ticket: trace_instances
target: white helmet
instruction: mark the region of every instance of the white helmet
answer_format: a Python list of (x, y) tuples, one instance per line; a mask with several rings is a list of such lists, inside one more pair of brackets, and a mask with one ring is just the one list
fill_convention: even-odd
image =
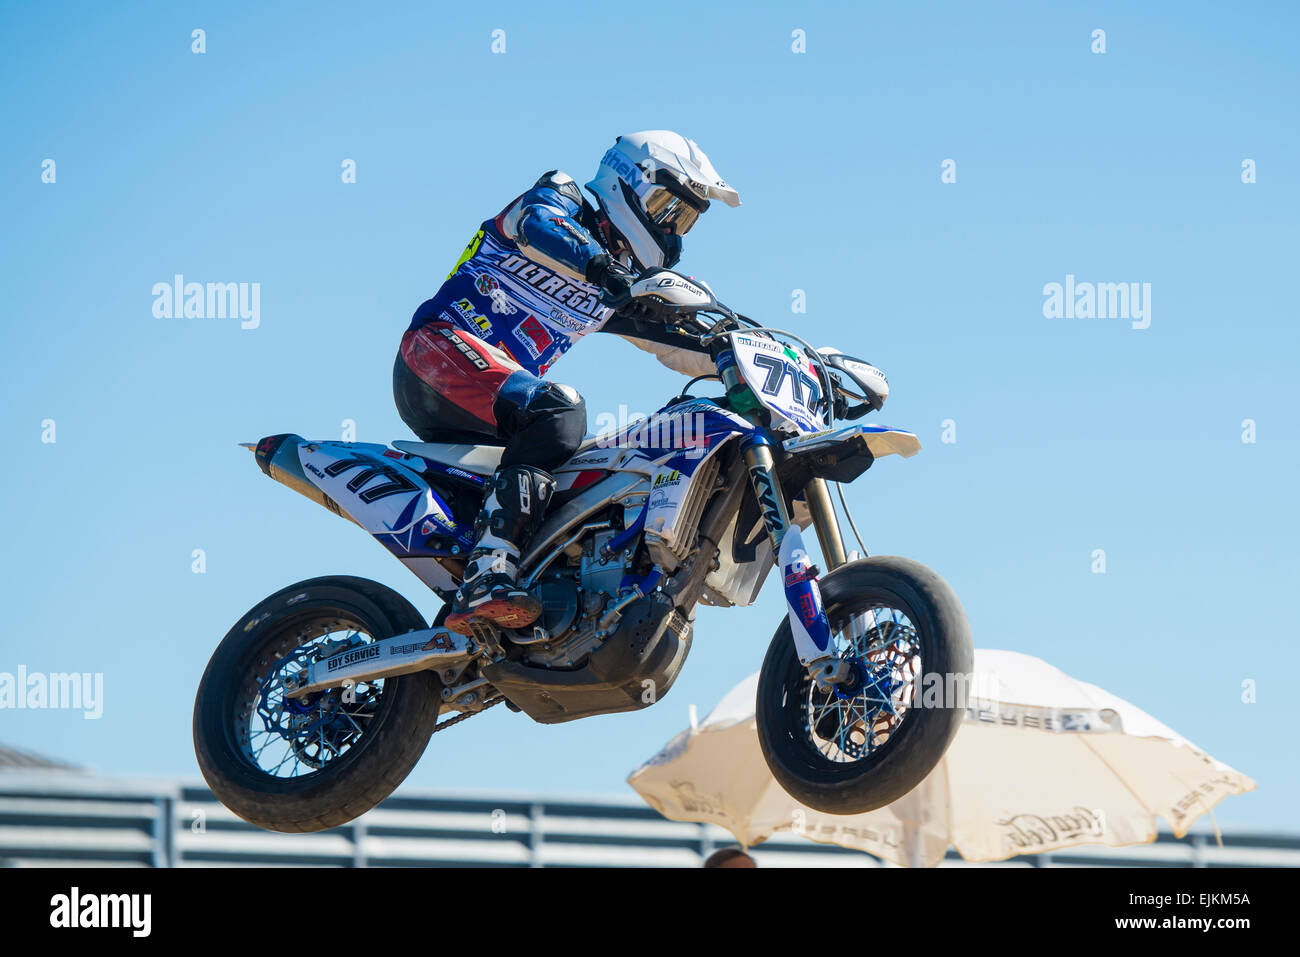
[(739, 195), (720, 178), (705, 154), (693, 141), (674, 132), (658, 130), (620, 136), (603, 157), (595, 177), (585, 185), (596, 196), (613, 230), (626, 244), (639, 269), (674, 266), (681, 254), (681, 239), (709, 205), (709, 198), (719, 199), (733, 208), (740, 205)]

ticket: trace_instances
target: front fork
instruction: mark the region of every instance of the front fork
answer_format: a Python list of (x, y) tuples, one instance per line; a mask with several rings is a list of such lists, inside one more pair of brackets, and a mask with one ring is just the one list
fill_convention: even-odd
[[(774, 458), (766, 442), (759, 439), (744, 447), (744, 456), (751, 483), (761, 510), (766, 528), (771, 538), (787, 601), (789, 621), (799, 659), (822, 690), (828, 691), (836, 682), (847, 679), (850, 668), (848, 663), (836, 659), (830, 647), (831, 629), (822, 601), (817, 581), (818, 572), (804, 546), (799, 528), (791, 523), (775, 471)], [(838, 523), (823, 479), (809, 481), (805, 494), (826, 562), (834, 569), (845, 560)]]

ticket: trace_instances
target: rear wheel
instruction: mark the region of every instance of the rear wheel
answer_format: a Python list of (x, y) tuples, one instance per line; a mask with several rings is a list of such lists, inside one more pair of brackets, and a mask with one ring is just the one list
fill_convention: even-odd
[(419, 672), (317, 693), (300, 700), (283, 695), (283, 678), (301, 670), (312, 660), (426, 626), (420, 613), (398, 593), (378, 583), (354, 577), (331, 576), (305, 581), (281, 590), (257, 605), (229, 632), (214, 654), (202, 678), (195, 703), (193, 730), (196, 756), (205, 780), (224, 805), (243, 819), (266, 829), (289, 832), (317, 831), (346, 823), (381, 802), (401, 783), (420, 758), (436, 725), (443, 687), (434, 672)]
[(936, 573), (915, 561), (894, 557), (871, 557), (842, 566), (821, 580), (820, 587), (832, 631), (831, 651), (846, 667), (848, 678), (828, 692), (819, 689), (797, 657), (788, 620), (779, 627), (764, 660), (757, 693), (756, 716), (761, 747), (771, 772), (787, 793), (812, 809), (835, 814), (863, 813), (893, 802), (916, 786), (940, 761), (956, 732), (964, 712), (965, 681), (974, 666), (969, 624), (955, 593)]

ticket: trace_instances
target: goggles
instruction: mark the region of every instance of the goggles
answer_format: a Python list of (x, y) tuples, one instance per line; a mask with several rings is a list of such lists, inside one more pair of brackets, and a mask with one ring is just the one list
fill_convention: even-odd
[(678, 236), (683, 236), (691, 229), (708, 206), (707, 201), (693, 199), (689, 200), (665, 188), (654, 189), (645, 201), (645, 209), (647, 217), (654, 225), (670, 231)]

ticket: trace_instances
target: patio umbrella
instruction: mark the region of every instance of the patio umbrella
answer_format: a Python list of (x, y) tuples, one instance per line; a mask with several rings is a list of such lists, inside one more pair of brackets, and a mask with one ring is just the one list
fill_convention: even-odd
[(1208, 755), (1140, 709), (1094, 685), (1078, 681), (1039, 659), (1014, 652), (976, 649), (972, 697), (962, 724), (944, 760), (913, 791), (886, 807), (850, 817), (826, 814), (803, 806), (784, 792), (767, 770), (758, 741), (754, 711), (757, 673), (730, 691), (699, 726), (686, 729), (628, 777), (629, 784), (657, 811), (669, 819), (714, 823), (731, 832), (742, 845), (751, 846), (778, 832), (794, 832), (815, 841), (856, 848), (903, 866), (936, 866), (951, 845), (968, 861), (981, 862), (1087, 844), (1121, 846), (1155, 841), (1159, 816), (1180, 836), (1226, 796), (1255, 789), (1255, 782)]

